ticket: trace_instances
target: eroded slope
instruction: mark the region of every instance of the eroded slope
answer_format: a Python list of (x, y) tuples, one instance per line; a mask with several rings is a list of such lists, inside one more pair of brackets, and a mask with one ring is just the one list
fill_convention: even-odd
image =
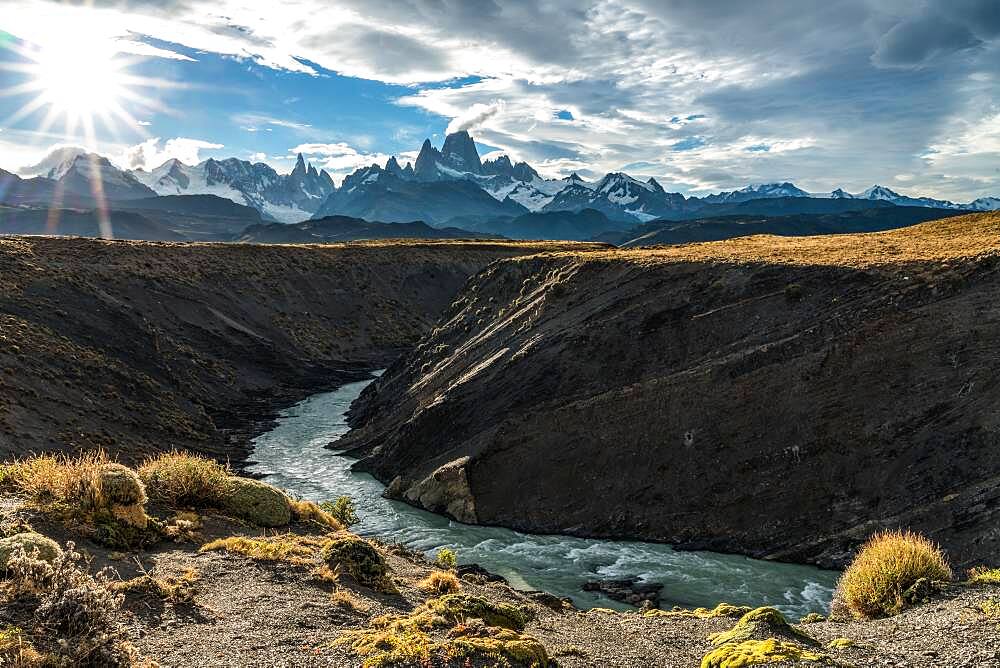
[(887, 233), (809, 238), (754, 237), (664, 249), (557, 254), (513, 259), (493, 265), (468, 285), (430, 336), (364, 393), (351, 418), (357, 428), (346, 443), (367, 456), (359, 465), (388, 483), (395, 496), (460, 519), (533, 531), (635, 537), (775, 558), (839, 565), (876, 526), (905, 526), (924, 531), (945, 545), (958, 564), (997, 561), (1000, 494), (998, 350), (1000, 343), (1000, 215), (986, 214), (951, 219)]
[(266, 420), (272, 403), (295, 401), (309, 392), (359, 377), (360, 371), (384, 364), (423, 336), (467, 279), (494, 260), (567, 245), (457, 242), (395, 242), (322, 246), (283, 246), (114, 242), (67, 238), (0, 238), (0, 457), (22, 456), (31, 451), (71, 451), (103, 448), (128, 460), (177, 447), (238, 461), (246, 454), (244, 438), (224, 428), (252, 429), (254, 421)]

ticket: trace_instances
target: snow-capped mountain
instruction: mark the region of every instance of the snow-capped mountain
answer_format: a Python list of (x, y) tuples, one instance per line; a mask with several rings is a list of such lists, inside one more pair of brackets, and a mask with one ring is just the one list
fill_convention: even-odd
[(619, 172), (609, 174), (595, 184), (584, 184), (578, 176), (556, 194), (550, 202), (543, 207), (544, 211), (596, 209), (613, 219), (621, 220), (624, 215), (643, 222), (670, 215), (685, 208), (687, 199), (677, 193), (668, 193), (652, 178), (644, 182)]
[(948, 201), (925, 197), (911, 197), (900, 194), (884, 186), (876, 184), (859, 194), (851, 194), (839, 188), (833, 191), (830, 196), (836, 199), (860, 199), (882, 201), (887, 201), (899, 206), (912, 206), (951, 209), (971, 209), (972, 205), (961, 205)]
[(703, 201), (710, 204), (734, 204), (756, 199), (787, 197), (810, 197), (809, 193), (788, 182), (780, 183), (754, 184), (735, 191), (730, 191), (704, 197)]
[(978, 211), (991, 211), (1000, 210), (1000, 198), (994, 197), (983, 197), (975, 200), (968, 204), (967, 207), (962, 207)]
[(323, 170), (318, 171), (299, 154), (295, 168), (289, 175), (281, 175), (265, 163), (252, 163), (234, 158), (223, 160), (210, 159), (191, 167), (177, 160), (171, 160), (149, 172), (138, 170), (134, 174), (159, 195), (211, 194), (253, 207), (263, 214), (280, 222), (298, 222), (309, 219), (336, 188), (330, 176)]

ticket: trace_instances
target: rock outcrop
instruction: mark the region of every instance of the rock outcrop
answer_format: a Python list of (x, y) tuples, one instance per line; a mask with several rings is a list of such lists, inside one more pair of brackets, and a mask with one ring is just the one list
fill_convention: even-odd
[(461, 460), (478, 521), (530, 531), (647, 539), (776, 559), (842, 566), (855, 546), (879, 527), (911, 527), (942, 543), (958, 565), (996, 561), (1000, 552), (1000, 364), (995, 353), (1000, 345), (1000, 215), (983, 213), (880, 234), (799, 238), (754, 237), (662, 249), (558, 253), (497, 262), (471, 281), (429, 335), (361, 396), (350, 417), (355, 430), (342, 442), (364, 458), (357, 466), (401, 490), (400, 496), (421, 505), (423, 481), (450, 462)]

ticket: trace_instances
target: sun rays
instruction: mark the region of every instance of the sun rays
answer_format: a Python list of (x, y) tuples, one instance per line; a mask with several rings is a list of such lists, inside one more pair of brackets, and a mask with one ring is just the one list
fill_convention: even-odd
[[(10, 73), (4, 79), (13, 81), (0, 87), (0, 96), (27, 99), (18, 109), (0, 122), (0, 126), (11, 127), (35, 117), (39, 118), (35, 131), (41, 135), (60, 130), (56, 125), (62, 122), (62, 133), (67, 143), (82, 139), (87, 147), (97, 147), (100, 128), (116, 140), (149, 137), (148, 131), (135, 115), (169, 112), (155, 93), (163, 89), (179, 87), (171, 82), (139, 76), (133, 71), (141, 57), (123, 54), (116, 39), (88, 38), (85, 33), (71, 39), (53, 39), (50, 43), (35, 45), (8, 39), (0, 41), (0, 72)], [(91, 156), (88, 170), (92, 197), (102, 236), (112, 238), (110, 217), (96, 156)], [(49, 215), (49, 226), (54, 231), (58, 224), (58, 209), (63, 205), (59, 187)]]

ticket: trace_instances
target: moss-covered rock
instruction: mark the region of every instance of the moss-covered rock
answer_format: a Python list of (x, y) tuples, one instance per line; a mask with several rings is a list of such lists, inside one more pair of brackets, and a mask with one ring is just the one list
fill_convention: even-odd
[(759, 640), (748, 640), (736, 643), (725, 644), (713, 650), (703, 657), (700, 668), (743, 668), (751, 666), (797, 662), (813, 662), (823, 664), (832, 663), (826, 655), (804, 648), (794, 643), (773, 638)]
[(713, 634), (708, 637), (714, 646), (719, 646), (732, 643), (740, 643), (750, 640), (764, 640), (776, 637), (816, 645), (816, 641), (809, 635), (791, 626), (786, 620), (780, 611), (772, 607), (760, 607), (744, 614), (733, 628), (728, 631)]
[(451, 641), (445, 645), (448, 655), (471, 659), (484, 659), (490, 661), (492, 665), (500, 665), (523, 666), (533, 668), (545, 668), (551, 664), (544, 645), (534, 637), (503, 628), (467, 626), (461, 633), (457, 633)]
[(395, 592), (396, 590), (389, 577), (389, 568), (384, 558), (372, 544), (353, 534), (344, 532), (337, 535), (326, 543), (321, 550), (320, 555), (324, 562), (335, 571), (346, 572), (358, 583), (383, 592)]
[(118, 550), (136, 550), (156, 544), (164, 538), (163, 524), (157, 520), (143, 515), (145, 522), (139, 522), (136, 517), (120, 517), (120, 508), (95, 513), (93, 517), (93, 540), (101, 545)]
[(656, 609), (648, 610), (643, 613), (645, 617), (682, 617), (702, 619), (710, 619), (720, 617), (728, 617), (739, 618), (751, 611), (752, 608), (745, 606), (736, 606), (725, 603), (720, 603), (714, 609), (700, 608), (696, 608), (692, 610), (677, 607), (669, 611), (660, 610)]
[(817, 623), (826, 621), (826, 617), (821, 614), (813, 612), (808, 614), (800, 619), (799, 622), (801, 624), (806, 624)]
[(128, 467), (115, 463), (107, 463), (100, 466), (96, 473), (99, 490), (99, 496), (102, 506), (123, 506), (144, 505), (147, 499), (145, 487), (141, 479), (137, 473)]
[(6, 571), (11, 556), (19, 546), (23, 548), (25, 553), (30, 556), (37, 553), (37, 557), (42, 560), (51, 563), (62, 553), (60, 546), (54, 541), (40, 534), (32, 532), (24, 532), (0, 539), (0, 571)]
[(523, 630), (527, 621), (526, 615), (516, 607), (505, 603), (493, 603), (481, 597), (459, 593), (455, 593), (428, 600), (425, 605), (429, 610), (449, 623), (455, 624), (467, 619), (473, 618), (482, 620), (488, 626), (504, 628), (519, 632)]
[(247, 478), (231, 477), (226, 483), (222, 503), (223, 509), (236, 517), (262, 527), (277, 527), (289, 525), (293, 516), (289, 498), (284, 492), (263, 482)]

